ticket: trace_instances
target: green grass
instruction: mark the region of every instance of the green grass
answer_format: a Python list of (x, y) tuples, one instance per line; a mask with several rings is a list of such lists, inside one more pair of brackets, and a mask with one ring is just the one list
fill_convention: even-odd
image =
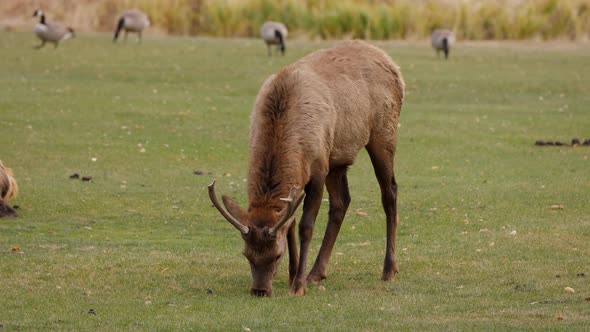
[[(408, 91), (401, 119), (396, 167), (400, 187), (399, 280), (387, 283), (379, 281), (384, 251), (384, 220), (377, 186), (367, 154), (363, 151), (349, 173), (352, 203), (331, 260), (324, 290), (310, 286), (305, 297), (288, 296), (286, 260), (275, 280), (273, 298), (258, 299), (249, 296), (250, 271), (241, 253), (242, 242), (236, 231), (211, 207), (205, 187), (213, 178), (218, 180), (217, 190), (246, 204), (245, 187), (249, 116), (256, 92), (267, 75), (311, 51), (334, 43), (290, 41), (286, 57), (267, 57), (264, 44), (260, 40), (147, 37), (143, 44), (111, 45), (109, 35), (81, 35), (56, 49), (32, 50), (35, 41), (31, 34), (0, 33), (0, 123), (0, 159), (14, 170), (22, 192), (13, 203), (20, 205), (19, 218), (0, 218), (0, 330), (224, 330), (360, 330), (365, 331), (420, 330), (588, 330), (590, 326), (590, 266), (590, 178), (588, 174), (590, 147), (534, 147), (535, 139), (570, 141), (573, 137), (590, 138), (590, 58), (588, 46), (563, 44), (561, 49), (541, 44), (458, 45), (448, 61), (438, 59), (426, 44), (378, 43), (401, 65)], [(327, 219), (326, 202), (318, 218), (311, 255), (316, 255)], [(68, 179), (73, 172), (94, 177), (92, 183)], [(549, 210), (551, 204), (564, 204), (564, 210)], [(573, 287), (577, 293), (565, 293), (564, 287)], [(193, 170), (204, 170), (206, 175), (194, 175)], [(16, 245), (22, 253), (9, 252)]]

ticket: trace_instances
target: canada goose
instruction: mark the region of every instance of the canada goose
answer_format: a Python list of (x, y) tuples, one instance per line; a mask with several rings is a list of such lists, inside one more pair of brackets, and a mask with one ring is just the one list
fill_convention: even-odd
[(123, 28), (125, 31), (125, 41), (127, 40), (127, 36), (128, 32), (137, 32), (138, 34), (139, 41), (141, 41), (142, 35), (142, 31), (146, 28), (150, 26), (150, 22), (148, 16), (140, 10), (134, 9), (123, 11), (120, 17), (114, 34), (113, 42), (116, 42), (120, 32)]
[(438, 57), (441, 50), (445, 53), (445, 58), (448, 59), (449, 52), (451, 47), (455, 42), (455, 38), (453, 32), (449, 30), (445, 29), (437, 29), (432, 32), (431, 42), (432, 46), (436, 51)]
[(16, 211), (11, 207), (7, 204), (9, 200), (17, 196), (18, 191), (18, 187), (16, 181), (13, 176), (12, 170), (9, 168), (4, 166), (0, 159), (0, 217), (7, 216), (16, 216)]
[(42, 48), (46, 42), (54, 43), (54, 48), (57, 48), (58, 44), (63, 40), (75, 37), (75, 34), (73, 29), (57, 23), (47, 23), (43, 11), (39, 9), (34, 11), (33, 17), (40, 16), (40, 21), (34, 26), (34, 31), (37, 37), (41, 40), (41, 44), (35, 47), (36, 49)]
[(280, 51), (284, 56), (285, 50), (285, 40), (288, 34), (287, 27), (286, 29), (285, 25), (279, 22), (268, 21), (263, 24), (260, 30), (261, 37), (267, 45), (269, 57), (272, 54), (271, 49), (271, 44), (277, 44)]

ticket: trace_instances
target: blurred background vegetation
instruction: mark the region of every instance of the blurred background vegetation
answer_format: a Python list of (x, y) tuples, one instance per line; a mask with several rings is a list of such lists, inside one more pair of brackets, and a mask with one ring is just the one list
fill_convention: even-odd
[(275, 20), (284, 22), (290, 30), (290, 35), (298, 38), (323, 39), (355, 38), (370, 39), (426, 39), (434, 28), (449, 28), (454, 30), (459, 39), (476, 40), (562, 39), (567, 40), (588, 40), (590, 33), (590, 0), (500, 0), (494, 1), (474, 0), (259, 0), (1, 0), (0, 5), (0, 27), (6, 30), (25, 30), (33, 25), (32, 12), (40, 6), (47, 14), (47, 19), (66, 23), (80, 31), (91, 31), (104, 32), (113, 30), (118, 13), (127, 8), (137, 8), (147, 12), (152, 21), (152, 33), (183, 35), (201, 35), (221, 37), (258, 37), (258, 28), (265, 20)]

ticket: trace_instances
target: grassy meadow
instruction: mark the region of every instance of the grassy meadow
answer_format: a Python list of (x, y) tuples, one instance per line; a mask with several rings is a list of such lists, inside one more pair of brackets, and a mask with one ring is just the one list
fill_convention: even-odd
[[(222, 39), (146, 36), (143, 43), (111, 44), (110, 35), (82, 34), (57, 48), (31, 49), (37, 42), (31, 33), (0, 33), (0, 160), (13, 169), (20, 186), (18, 218), (0, 218), (0, 330), (178, 331), (183, 330), (254, 331), (533, 330), (588, 331), (590, 323), (590, 229), (590, 147), (535, 147), (535, 139), (569, 141), (573, 138), (590, 138), (590, 47), (583, 44), (462, 43), (453, 49), (448, 62), (437, 58), (426, 42), (377, 42), (401, 66), (408, 92), (402, 114), (396, 165), (399, 194), (398, 258), (401, 271), (396, 282), (380, 282), (385, 242), (385, 224), (377, 185), (367, 153), (362, 151), (349, 173), (352, 202), (329, 265), (329, 276), (322, 287), (309, 286), (306, 297), (288, 296), (286, 259), (275, 281), (272, 298), (253, 298), (249, 295), (250, 273), (238, 233), (211, 207), (205, 186), (216, 178), (218, 194), (225, 193), (245, 206), (249, 115), (257, 91), (266, 76), (314, 49), (328, 47), (336, 42), (289, 41), (286, 56), (267, 57), (265, 44), (255, 39)], [(327, 219), (327, 205), (325, 201), (317, 221), (311, 255), (315, 260)], [(68, 178), (72, 173), (92, 177), (92, 183)], [(564, 209), (552, 210), (550, 205), (562, 205)]]

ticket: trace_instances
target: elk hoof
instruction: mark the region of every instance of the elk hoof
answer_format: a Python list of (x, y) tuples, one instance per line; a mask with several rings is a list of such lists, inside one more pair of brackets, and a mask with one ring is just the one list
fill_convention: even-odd
[(395, 280), (395, 277), (398, 272), (397, 268), (392, 271), (388, 271), (390, 272), (383, 271), (381, 279), (384, 281), (388, 281)]
[(326, 279), (328, 277), (325, 275), (310, 274), (307, 279), (307, 281), (314, 285), (318, 285), (321, 281)]
[(300, 288), (293, 290), (293, 288), (290, 292), (291, 295), (298, 296), (304, 296), (306, 293), (306, 288)]

